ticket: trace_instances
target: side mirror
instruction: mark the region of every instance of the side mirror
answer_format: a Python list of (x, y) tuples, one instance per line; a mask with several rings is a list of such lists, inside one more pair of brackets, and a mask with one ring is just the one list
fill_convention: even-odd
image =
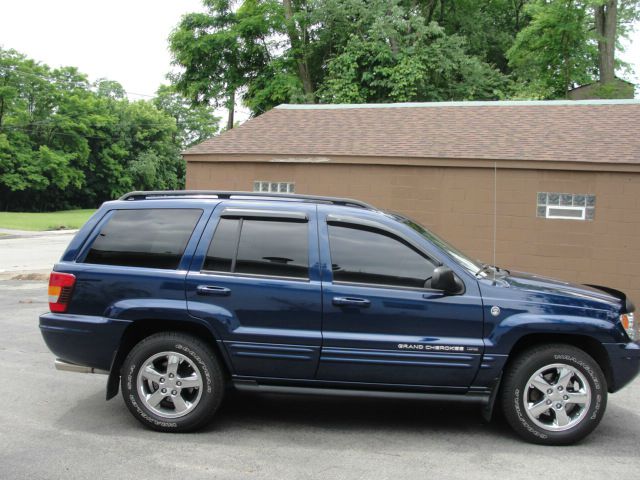
[(434, 269), (430, 284), (430, 288), (443, 291), (448, 294), (457, 294), (462, 292), (463, 288), (462, 282), (458, 279), (450, 268), (445, 266), (441, 266)]

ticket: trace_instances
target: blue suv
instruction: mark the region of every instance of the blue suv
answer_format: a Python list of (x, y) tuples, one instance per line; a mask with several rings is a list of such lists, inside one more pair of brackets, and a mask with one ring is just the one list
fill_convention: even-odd
[(477, 403), (488, 421), (496, 404), (516, 432), (529, 441), (544, 444), (570, 444), (587, 436), (604, 416), (608, 393), (616, 392), (631, 381), (640, 370), (640, 332), (633, 305), (622, 292), (601, 286), (573, 284), (478, 263), (411, 219), (350, 199), (296, 195), (207, 191), (168, 192), (134, 192), (102, 206), (73, 239), (51, 275), (49, 286), (50, 313), (40, 316), (40, 329), (61, 370), (108, 373), (106, 399), (116, 396), (120, 384), (127, 407), (140, 422), (155, 430), (181, 432), (199, 429), (214, 416), (228, 387), (246, 391), (401, 398)]

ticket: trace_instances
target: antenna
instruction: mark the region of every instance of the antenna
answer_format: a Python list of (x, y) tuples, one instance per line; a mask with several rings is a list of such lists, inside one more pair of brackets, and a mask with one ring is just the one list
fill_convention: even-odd
[(497, 163), (498, 162), (494, 161), (494, 196), (493, 227), (493, 267), (494, 265), (493, 274), (493, 281), (495, 284), (495, 276), (497, 267), (496, 264), (496, 254), (497, 220)]

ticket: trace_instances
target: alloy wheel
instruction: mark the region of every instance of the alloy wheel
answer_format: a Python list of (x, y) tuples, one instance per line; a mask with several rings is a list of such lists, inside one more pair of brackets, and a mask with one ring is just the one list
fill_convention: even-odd
[(539, 369), (531, 376), (526, 385), (524, 395), (524, 405), (527, 416), (538, 426), (549, 431), (563, 431), (574, 427), (584, 419), (591, 403), (591, 388), (584, 374), (574, 367), (566, 364), (554, 363)]
[(148, 409), (157, 415), (166, 418), (178, 418), (184, 416), (195, 408), (199, 402), (202, 394), (203, 382), (202, 375), (197, 365), (182, 353), (166, 351), (158, 353), (148, 358), (143, 364), (138, 373), (136, 386), (140, 397)]

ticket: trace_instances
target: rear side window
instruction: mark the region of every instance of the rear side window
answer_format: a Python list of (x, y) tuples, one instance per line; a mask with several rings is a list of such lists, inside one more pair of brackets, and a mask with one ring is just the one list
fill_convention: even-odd
[(84, 261), (85, 263), (165, 269), (176, 269), (184, 252), (188, 241), (202, 213), (200, 209), (136, 209), (116, 211), (99, 233)]
[(217, 226), (214, 237), (209, 249), (205, 263), (204, 269), (214, 271), (231, 272), (237, 246), (240, 221), (237, 219), (232, 219), (222, 218)]
[(332, 262), (333, 281), (396, 286), (401, 287), (424, 288), (425, 281), (431, 278), (435, 265), (430, 259), (420, 252), (394, 235), (381, 230), (342, 225), (335, 225), (329, 224), (329, 230), (330, 250)]
[(217, 227), (202, 270), (246, 274), (299, 278), (308, 278), (308, 226), (306, 222), (222, 218)]

